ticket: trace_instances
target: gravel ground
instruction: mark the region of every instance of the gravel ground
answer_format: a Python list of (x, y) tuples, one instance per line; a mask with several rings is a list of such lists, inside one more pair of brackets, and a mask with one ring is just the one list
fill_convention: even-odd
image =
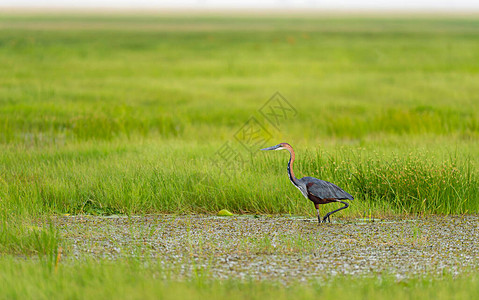
[(108, 217), (76, 216), (59, 217), (54, 221), (67, 241), (66, 256), (70, 259), (92, 256), (98, 258), (116, 259), (126, 257), (152, 258), (175, 271), (180, 276), (188, 276), (199, 270), (220, 278), (243, 278), (289, 280), (306, 280), (312, 276), (327, 277), (338, 274), (360, 274), (373, 275), (383, 273), (393, 274), (399, 279), (422, 274), (441, 274), (445, 272), (456, 274), (472, 269), (476, 269), (479, 261), (479, 216), (457, 216), (374, 220), (374, 221), (352, 220), (319, 225), (316, 220), (296, 217), (259, 217), (247, 216), (233, 217), (152, 215), (134, 217), (112, 216)]

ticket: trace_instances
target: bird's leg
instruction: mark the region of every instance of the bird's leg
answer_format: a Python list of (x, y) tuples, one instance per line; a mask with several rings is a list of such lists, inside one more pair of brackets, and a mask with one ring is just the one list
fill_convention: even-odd
[(340, 202), (344, 204), (344, 206), (340, 208), (330, 212), (326, 214), (324, 218), (323, 217), (323, 222), (326, 222), (327, 219), (330, 223), (330, 215), (331, 215), (343, 209), (348, 208), (349, 204), (343, 201), (337, 200), (337, 202)]
[(314, 204), (316, 209), (317, 213), (318, 222), (321, 223), (321, 217), (319, 211), (319, 206), (318, 204)]

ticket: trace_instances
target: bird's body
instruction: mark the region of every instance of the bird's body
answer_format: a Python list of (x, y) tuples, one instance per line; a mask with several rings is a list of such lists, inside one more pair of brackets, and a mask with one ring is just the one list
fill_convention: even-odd
[(278, 150), (285, 149), (290, 152), (290, 159), (288, 163), (288, 175), (291, 182), (295, 186), (300, 190), (304, 197), (312, 201), (314, 204), (317, 211), (318, 221), (322, 222), (319, 213), (319, 205), (335, 202), (339, 202), (344, 204), (344, 206), (334, 211), (327, 213), (323, 219), (324, 222), (329, 219), (330, 215), (349, 206), (347, 203), (340, 200), (353, 200), (354, 198), (348, 193), (339, 187), (332, 183), (312, 177), (304, 177), (298, 180), (294, 175), (292, 167), (295, 157), (294, 149), (288, 143), (282, 143), (275, 146), (263, 149), (261, 150)]
[(354, 198), (348, 193), (343, 190), (339, 187), (332, 183), (312, 177), (304, 177), (299, 180), (304, 182), (307, 188), (308, 194), (307, 198), (312, 201), (316, 204), (323, 204), (333, 202), (335, 201), (331, 199), (342, 200), (353, 200)]

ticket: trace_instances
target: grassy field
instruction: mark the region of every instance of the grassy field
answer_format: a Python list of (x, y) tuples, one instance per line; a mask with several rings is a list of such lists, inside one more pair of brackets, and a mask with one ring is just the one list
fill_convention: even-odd
[[(334, 298), (339, 299), (419, 299), (469, 299), (478, 293), (479, 283), (478, 275), (464, 276), (456, 278), (446, 274), (442, 280), (421, 278), (416, 278), (406, 281), (398, 281), (393, 277), (385, 275), (379, 278), (361, 277), (352, 277), (336, 278), (323, 282), (298, 283), (285, 286), (276, 282), (266, 282), (226, 280), (222, 281), (209, 279), (200, 272), (193, 277), (184, 281), (171, 281), (169, 271), (158, 265), (150, 263), (141, 264), (136, 261), (104, 262), (99, 263), (90, 261), (75, 264), (55, 269), (47, 265), (9, 259), (1, 259), (2, 268), (0, 272), (2, 295), (3, 299), (84, 299), (99, 298), (144, 299), (203, 299), (207, 297), (211, 299), (298, 299)], [(83, 272), (78, 272), (79, 267)]]
[[(291, 184), (286, 175), (287, 152), (257, 152), (260, 147), (288, 141), (296, 149), (297, 161), (294, 167), (297, 177), (313, 176), (336, 183), (355, 197), (349, 209), (337, 217), (379, 217), (394, 214), (465, 214), (479, 212), (479, 175), (477, 171), (479, 148), (479, 21), (474, 17), (396, 16), (392, 17), (284, 16), (142, 15), (96, 15), (12, 14), (0, 13), (0, 212), (1, 218), (0, 253), (39, 254), (54, 260), (61, 240), (54, 228), (44, 231), (31, 230), (31, 220), (46, 219), (53, 214), (82, 214), (215, 213), (224, 207), (235, 213), (314, 215), (313, 206)], [(3, 261), (11, 273), (19, 268), (29, 274), (25, 281), (37, 280), (43, 271), (29, 272), (37, 263)], [(419, 287), (425, 293), (436, 293), (435, 283), (404, 288), (386, 282), (386, 287), (401, 290), (404, 296)], [(378, 284), (358, 278), (360, 289), (367, 291)], [(228, 289), (212, 282), (208, 287), (229, 295)], [(451, 293), (462, 287), (450, 279), (446, 285)], [(232, 288), (234, 292), (243, 289), (272, 290), (266, 286)], [(66, 285), (79, 279), (73, 275), (55, 284)], [(280, 103), (287, 107), (272, 116), (267, 114)], [(159, 288), (164, 294), (170, 288), (183, 292), (185, 285)], [(127, 273), (125, 277), (104, 279), (129, 281), (137, 273)], [(477, 279), (466, 279), (472, 291), (477, 291)], [(315, 295), (315, 287), (305, 288), (301, 293)], [(291, 290), (278, 290), (278, 297), (287, 297)], [(86, 273), (96, 273), (101, 266), (90, 266)], [(143, 278), (152, 284), (154, 271)]]
[[(250, 213), (310, 213), (311, 205), (288, 183), (285, 167), (288, 154), (247, 152), (234, 135), (252, 116), (268, 130), (259, 141), (267, 140), (266, 144), (291, 143), (297, 151), (296, 175), (315, 176), (337, 183), (357, 198), (349, 212), (356, 215), (369, 210), (400, 212), (465, 213), (479, 209), (478, 179), (475, 171), (479, 128), (478, 98), (479, 23), (471, 18), (377, 18), (285, 17), (281, 18), (130, 16), (19, 16), (3, 15), (0, 24), (0, 102), (0, 162), (0, 194), (3, 208), (31, 212), (80, 213), (87, 203), (100, 213), (191, 212), (213, 212), (221, 208)], [(297, 111), (272, 126), (259, 111), (278, 90)], [(243, 157), (244, 164), (226, 163), (216, 169), (213, 161), (225, 142)], [(225, 176), (221, 169), (234, 164), (234, 172)]]

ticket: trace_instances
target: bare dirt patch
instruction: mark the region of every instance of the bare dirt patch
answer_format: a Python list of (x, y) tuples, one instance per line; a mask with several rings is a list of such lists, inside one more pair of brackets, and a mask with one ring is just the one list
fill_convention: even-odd
[(200, 271), (221, 278), (236, 277), (242, 278), (292, 280), (305, 280), (314, 276), (329, 276), (339, 274), (357, 274), (370, 275), (389, 273), (401, 278), (424, 274), (441, 274), (445, 272), (456, 274), (475, 268), (479, 260), (479, 216), (430, 217), (415, 219), (388, 219), (371, 222), (356, 220), (319, 225), (315, 219), (295, 217), (256, 217), (250, 216), (230, 217), (154, 215), (131, 217), (116, 216), (108, 217), (76, 216), (60, 217), (54, 220), (68, 244), (66, 254), (69, 259), (88, 257), (115, 259), (126, 257), (137, 257), (147, 260), (152, 259), (172, 268), (181, 276)]

